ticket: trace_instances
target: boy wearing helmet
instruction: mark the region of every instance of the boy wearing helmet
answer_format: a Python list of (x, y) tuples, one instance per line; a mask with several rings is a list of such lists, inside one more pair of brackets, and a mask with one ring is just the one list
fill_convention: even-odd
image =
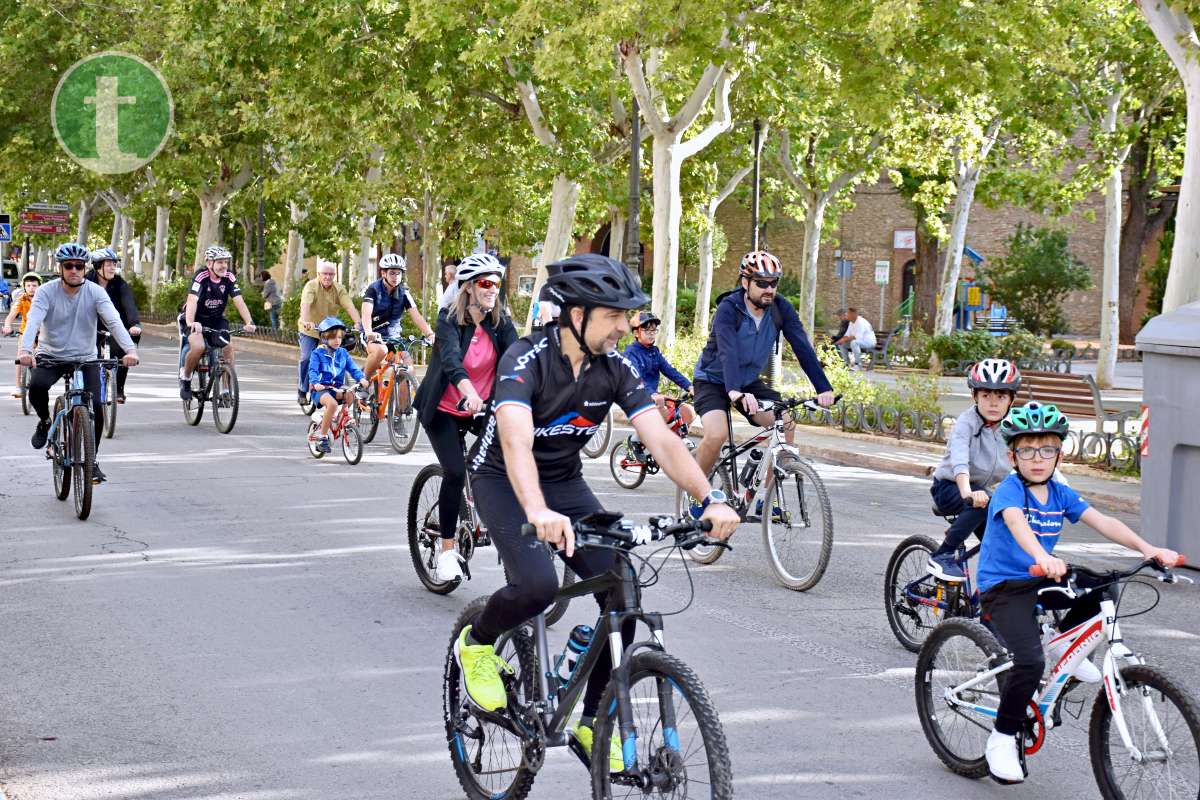
[[(665, 421), (671, 423), (677, 407), (685, 425), (690, 425), (695, 415), (693, 406), (666, 397), (658, 391), (661, 376), (665, 376), (688, 394), (692, 392), (692, 382), (675, 368), (670, 363), (655, 344), (661, 320), (649, 310), (635, 313), (631, 321), (634, 339), (624, 350), (625, 357), (635, 368)], [(641, 443), (635, 432), (632, 439), (635, 448), (641, 450)]]
[[(399, 337), (403, 313), (407, 311), (412, 321), (425, 338), (427, 344), (433, 341), (433, 330), (418, 310), (416, 302), (405, 285), (406, 263), (403, 257), (393, 252), (383, 255), (379, 265), (381, 277), (369, 285), (364, 294), (361, 309), (361, 317), (367, 353), (365, 371), (366, 375), (373, 375), (386, 356), (387, 348), (382, 343), (383, 337), (394, 338)], [(404, 357), (406, 364), (411, 360), (405, 352)]]
[[(33, 272), (28, 272), (22, 277), (21, 284), (23, 293), (12, 306), (3, 323), (3, 333), (6, 337), (12, 333), (12, 324), (19, 315), (22, 319), (18, 334), (24, 334), (34, 296), (41, 283), (41, 277)], [(15, 398), (20, 399), (24, 397), (24, 390), (22, 386), (22, 366), (18, 364), (16, 368), (16, 390), (11, 394)]]
[(333, 417), (342, 399), (342, 387), (347, 375), (352, 376), (360, 386), (367, 386), (367, 381), (364, 374), (354, 362), (349, 353), (340, 346), (347, 326), (338, 318), (330, 316), (322, 320), (317, 327), (321, 343), (310, 355), (307, 378), (313, 405), (323, 408), (323, 415), (319, 434), (320, 438), (319, 449), (325, 453), (330, 453), (329, 431)]
[[(1011, 410), (999, 427), (1008, 448), (1008, 458), (1015, 471), (1000, 483), (991, 499), (978, 569), (983, 616), (1012, 654), (1014, 666), (1003, 683), (995, 726), (986, 743), (986, 758), (991, 775), (1001, 783), (1018, 783), (1025, 778), (1017, 750), (1029, 703), (1044, 672), (1046, 655), (1058, 662), (1068, 650), (1069, 638), (1052, 636), (1044, 649), (1034, 606), (1067, 611), (1058, 628), (1065, 633), (1099, 613), (1100, 595), (1092, 593), (1073, 600), (1057, 592), (1038, 596), (1038, 590), (1064, 577), (1068, 565), (1052, 554), (1066, 521), (1085, 524), (1108, 539), (1171, 567), (1180, 559), (1173, 550), (1151, 546), (1119, 520), (1096, 511), (1069, 486), (1052, 479), (1061, 459), (1061, 448), (1070, 424), (1056, 406), (1033, 402)], [(1079, 680), (1092, 683), (1101, 681), (1101, 672), (1087, 661), (1075, 672)], [(1044, 571), (1046, 578), (1031, 578), (1029, 570), (1036, 564)], [(1081, 573), (1076, 583), (1082, 588), (1088, 588), (1087, 576)]]
[(973, 365), (966, 378), (975, 404), (957, 417), (948, 439), (944, 455), (932, 474), (931, 496), (938, 513), (945, 516), (957, 515), (940, 546), (930, 557), (927, 568), (936, 577), (947, 582), (963, 582), (965, 576), (955, 557), (955, 551), (974, 533), (982, 539), (987, 525), (988, 490), (1006, 476), (1011, 469), (1006, 449), (998, 427), (1009, 411), (1021, 384), (1021, 375), (1015, 363), (1004, 359), (987, 358)]

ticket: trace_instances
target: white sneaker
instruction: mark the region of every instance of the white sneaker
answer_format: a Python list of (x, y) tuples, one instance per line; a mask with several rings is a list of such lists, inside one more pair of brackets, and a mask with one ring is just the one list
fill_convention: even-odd
[(443, 583), (455, 580), (461, 580), (464, 576), (460, 564), (460, 557), (455, 550), (443, 550), (438, 554), (435, 566), (435, 579), (439, 582)]
[[(1074, 678), (1084, 683), (1097, 684), (1102, 681), (1102, 674), (1100, 670), (1089, 658), (1081, 662), (1076, 668)], [(1046, 650), (1047, 665), (1052, 669), (1067, 650), (1069, 643), (1068, 639), (1064, 638), (1058, 641), (1044, 645)], [(1051, 633), (1051, 637), (1059, 635), (1057, 631)]]
[(1017, 738), (1013, 736), (1002, 734), (994, 730), (987, 739), (985, 752), (988, 768), (992, 777), (999, 782), (1007, 784), (1023, 782), (1025, 776), (1019, 759)]

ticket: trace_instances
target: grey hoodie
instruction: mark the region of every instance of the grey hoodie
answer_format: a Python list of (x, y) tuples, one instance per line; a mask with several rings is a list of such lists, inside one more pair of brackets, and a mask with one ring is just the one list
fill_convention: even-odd
[(63, 360), (82, 361), (96, 358), (97, 324), (101, 320), (124, 352), (136, 352), (136, 348), (107, 292), (95, 282), (85, 280), (74, 295), (65, 292), (61, 279), (56, 279), (39, 288), (33, 299), (24, 336), (21, 341), (20, 349), (32, 352), (34, 340), (38, 335), (38, 351)]
[(953, 481), (959, 473), (968, 473), (972, 489), (981, 489), (993, 486), (1009, 474), (1012, 469), (998, 425), (988, 427), (974, 405), (958, 416), (950, 435), (945, 454), (933, 473), (933, 478)]

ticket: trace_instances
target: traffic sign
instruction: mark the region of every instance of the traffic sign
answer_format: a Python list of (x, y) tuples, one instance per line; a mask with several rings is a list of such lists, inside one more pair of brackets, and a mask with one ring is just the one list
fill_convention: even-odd
[(890, 278), (890, 262), (886, 260), (877, 260), (875, 263), (875, 284), (882, 286), (887, 285)]
[(19, 215), (20, 222), (41, 223), (59, 223), (66, 224), (70, 222), (70, 214), (66, 213), (43, 211), (36, 211), (24, 210)]
[(29, 223), (23, 222), (18, 225), (18, 233), (37, 234), (45, 234), (64, 235), (68, 233), (68, 225), (63, 223)]
[(6, 214), (0, 214), (0, 242), (10, 242), (12, 238), (11, 222), (10, 215)]
[(835, 258), (835, 273), (837, 277), (843, 280), (848, 280), (851, 276), (853, 264), (852, 260), (841, 258)]
[(33, 211), (66, 212), (70, 212), (70, 206), (66, 204), (56, 203), (40, 203), (31, 203), (26, 205), (26, 210)]

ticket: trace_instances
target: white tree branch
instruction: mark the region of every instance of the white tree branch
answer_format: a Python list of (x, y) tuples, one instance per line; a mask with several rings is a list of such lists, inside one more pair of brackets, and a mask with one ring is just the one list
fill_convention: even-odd
[(808, 187), (805, 181), (799, 176), (795, 170), (791, 155), (790, 146), (790, 138), (788, 130), (785, 126), (781, 132), (781, 144), (779, 152), (779, 159), (785, 175), (795, 188), (805, 191)]
[(550, 130), (531, 81), (519, 79), (515, 70), (507, 58), (505, 62), (507, 70), (514, 80), (523, 108), (538, 141), (547, 147), (554, 148), (557, 144), (556, 135)]
[(743, 167), (731, 176), (724, 186), (716, 196), (709, 201), (708, 206), (709, 217), (715, 216), (716, 211), (723, 202), (730, 196), (740, 183), (752, 171), (753, 165), (752, 163)]
[(727, 74), (724, 63), (720, 66), (710, 63), (705, 70), (689, 98), (674, 116), (667, 123), (668, 128), (677, 133), (681, 133), (689, 127), (695, 120), (720, 79)]
[(681, 158), (685, 159), (694, 155), (709, 145), (717, 136), (726, 131), (733, 125), (729, 103), (729, 96), (732, 84), (736, 77), (727, 71), (723, 70), (715, 87), (716, 96), (712, 119), (707, 127), (697, 135), (681, 144), (679, 150)]
[(1190, 19), (1184, 10), (1172, 7), (1168, 0), (1136, 0), (1151, 29), (1181, 75), (1186, 74), (1190, 59), (1195, 57), (1200, 49), (1200, 40)]
[(823, 194), (828, 199), (835, 197), (842, 191), (865, 170), (870, 157), (883, 143), (883, 135), (877, 132), (872, 137), (862, 155), (862, 162), (857, 166), (843, 172), (834, 179)]
[(636, 42), (623, 42), (620, 49), (624, 70), (638, 103), (640, 113), (650, 131), (657, 136), (666, 135), (667, 128), (655, 105), (655, 100), (648, 84), (644, 65), (639, 47)]

